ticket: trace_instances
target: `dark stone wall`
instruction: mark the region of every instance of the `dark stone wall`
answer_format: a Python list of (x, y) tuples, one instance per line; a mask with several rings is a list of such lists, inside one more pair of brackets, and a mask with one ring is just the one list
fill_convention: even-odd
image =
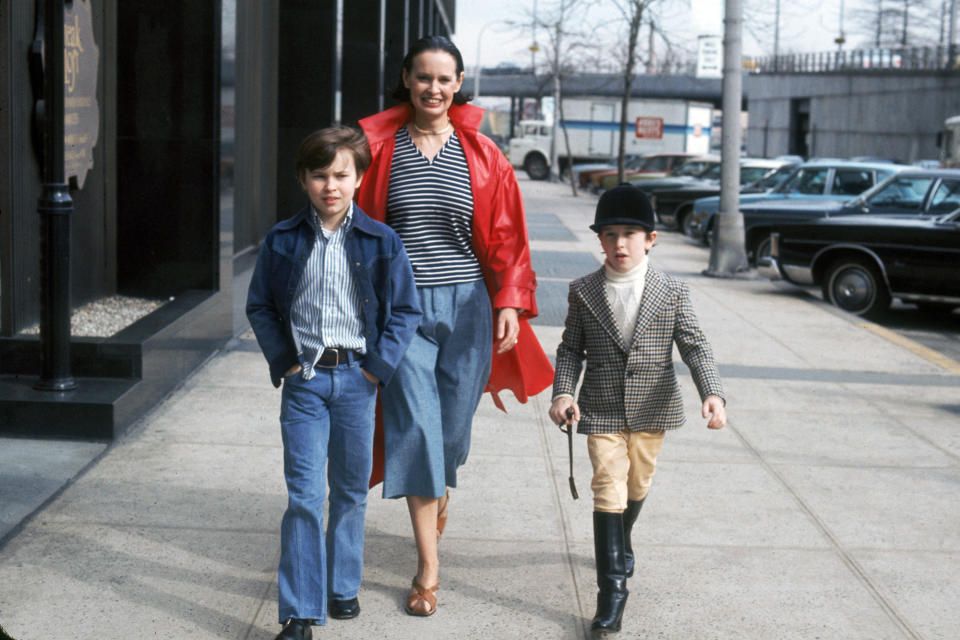
[[(0, 98), (0, 335), (10, 336), (39, 321), (40, 301), (41, 226), (37, 206), (43, 179), (39, 148), (34, 142), (43, 132), (33, 126), (34, 103), (39, 96), (32, 92), (28, 56), (34, 37), (36, 23), (35, 2), (0, 2)], [(92, 151), (93, 167), (86, 177), (83, 189), (71, 191), (74, 209), (71, 219), (71, 302), (75, 306), (116, 291), (116, 263), (113, 249), (115, 233), (115, 201), (113, 195), (113, 137), (111, 126), (115, 112), (111, 91), (114, 69), (111, 55), (115, 34), (113, 18), (114, 0), (91, 2), (94, 36), (99, 52), (96, 98), (100, 109), (99, 139)], [(37, 86), (42, 94), (42, 82)]]
[(218, 285), (218, 173), (219, 145), (220, 3), (198, 3), (183, 0), (158, 3), (146, 0), (126, 0), (118, 3), (117, 82), (117, 240), (118, 290), (131, 295), (171, 296), (188, 289), (216, 289)]

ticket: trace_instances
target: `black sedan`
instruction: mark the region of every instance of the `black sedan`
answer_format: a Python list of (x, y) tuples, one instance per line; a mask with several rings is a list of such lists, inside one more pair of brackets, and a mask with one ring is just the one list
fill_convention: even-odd
[(927, 170), (917, 169), (903, 171), (891, 176), (854, 199), (846, 201), (762, 201), (741, 206), (745, 235), (745, 244), (748, 255), (756, 261), (768, 254), (770, 249), (770, 233), (773, 228), (784, 223), (802, 222), (817, 218), (869, 214), (921, 216), (934, 216), (950, 213), (960, 207), (960, 170), (952, 169)]
[[(715, 172), (684, 184), (644, 187), (651, 199), (658, 221), (668, 226), (673, 226), (687, 235), (691, 235), (687, 228), (688, 223), (692, 220), (694, 201), (701, 198), (720, 195), (720, 167), (716, 166)], [(761, 193), (777, 187), (791, 174), (795, 164), (785, 164), (781, 161), (758, 159), (742, 159), (739, 174), (740, 193)]]
[(915, 303), (918, 307), (932, 309), (952, 309), (960, 304), (960, 203), (956, 203), (954, 212), (935, 217), (899, 216), (844, 216), (778, 226), (771, 232), (771, 254), (759, 260), (758, 267), (762, 274), (774, 280), (782, 279), (801, 285), (819, 285), (825, 299), (840, 308), (855, 314), (869, 317), (879, 315), (888, 308), (892, 298)]

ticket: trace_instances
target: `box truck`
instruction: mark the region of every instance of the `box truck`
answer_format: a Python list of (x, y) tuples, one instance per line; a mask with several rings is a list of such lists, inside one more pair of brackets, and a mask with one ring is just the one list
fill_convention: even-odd
[[(681, 100), (656, 100), (634, 99), (628, 104), (626, 154), (634, 155), (662, 152), (681, 152), (704, 154), (709, 153), (713, 109), (711, 104)], [(618, 152), (621, 101), (615, 98), (577, 98), (564, 98), (563, 104), (564, 116), (574, 163), (599, 162), (611, 162)], [(552, 127), (550, 122), (542, 120), (526, 120), (519, 123), (518, 136), (511, 139), (509, 145), (509, 155), (512, 166), (524, 169), (532, 179), (545, 179), (550, 173)], [(558, 127), (558, 161), (561, 174), (567, 170), (568, 155), (562, 128)]]

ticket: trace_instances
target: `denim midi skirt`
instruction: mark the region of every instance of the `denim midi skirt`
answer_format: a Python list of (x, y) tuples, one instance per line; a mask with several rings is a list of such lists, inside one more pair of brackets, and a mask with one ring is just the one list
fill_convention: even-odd
[(490, 301), (483, 280), (474, 282), (417, 288), (424, 316), (411, 344), (394, 375), (381, 393), (384, 427), (385, 462), (383, 488), (383, 498), (395, 498), (405, 496), (439, 497), (444, 495), (446, 487), (457, 487), (456, 471), (466, 461), (469, 450), (472, 420), (490, 374), (493, 344), (493, 319)]

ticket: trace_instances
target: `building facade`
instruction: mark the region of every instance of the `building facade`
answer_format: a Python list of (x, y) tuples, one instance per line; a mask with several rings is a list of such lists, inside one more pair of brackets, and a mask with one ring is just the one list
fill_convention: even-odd
[(138, 0), (72, 0), (73, 10), (86, 12), (98, 57), (80, 60), (95, 69), (95, 81), (84, 101), (95, 106), (97, 133), (84, 179), (71, 190), (70, 291), (72, 308), (115, 294), (162, 300), (161, 308), (110, 337), (72, 336), (70, 361), (78, 389), (64, 393), (39, 392), (32, 387), (41, 369), (41, 338), (24, 332), (40, 320), (43, 251), (38, 207), (43, 175), (41, 144), (44, 0), (0, 3), (0, 406), (0, 433), (112, 439), (167, 393), (243, 325), (242, 300), (233, 290), (235, 273), (250, 266), (266, 230), (303, 204), (292, 163), (299, 141), (310, 131), (336, 122), (353, 123), (387, 105), (407, 45), (423, 35), (453, 33), (455, 0), (172, 0), (161, 3)]

